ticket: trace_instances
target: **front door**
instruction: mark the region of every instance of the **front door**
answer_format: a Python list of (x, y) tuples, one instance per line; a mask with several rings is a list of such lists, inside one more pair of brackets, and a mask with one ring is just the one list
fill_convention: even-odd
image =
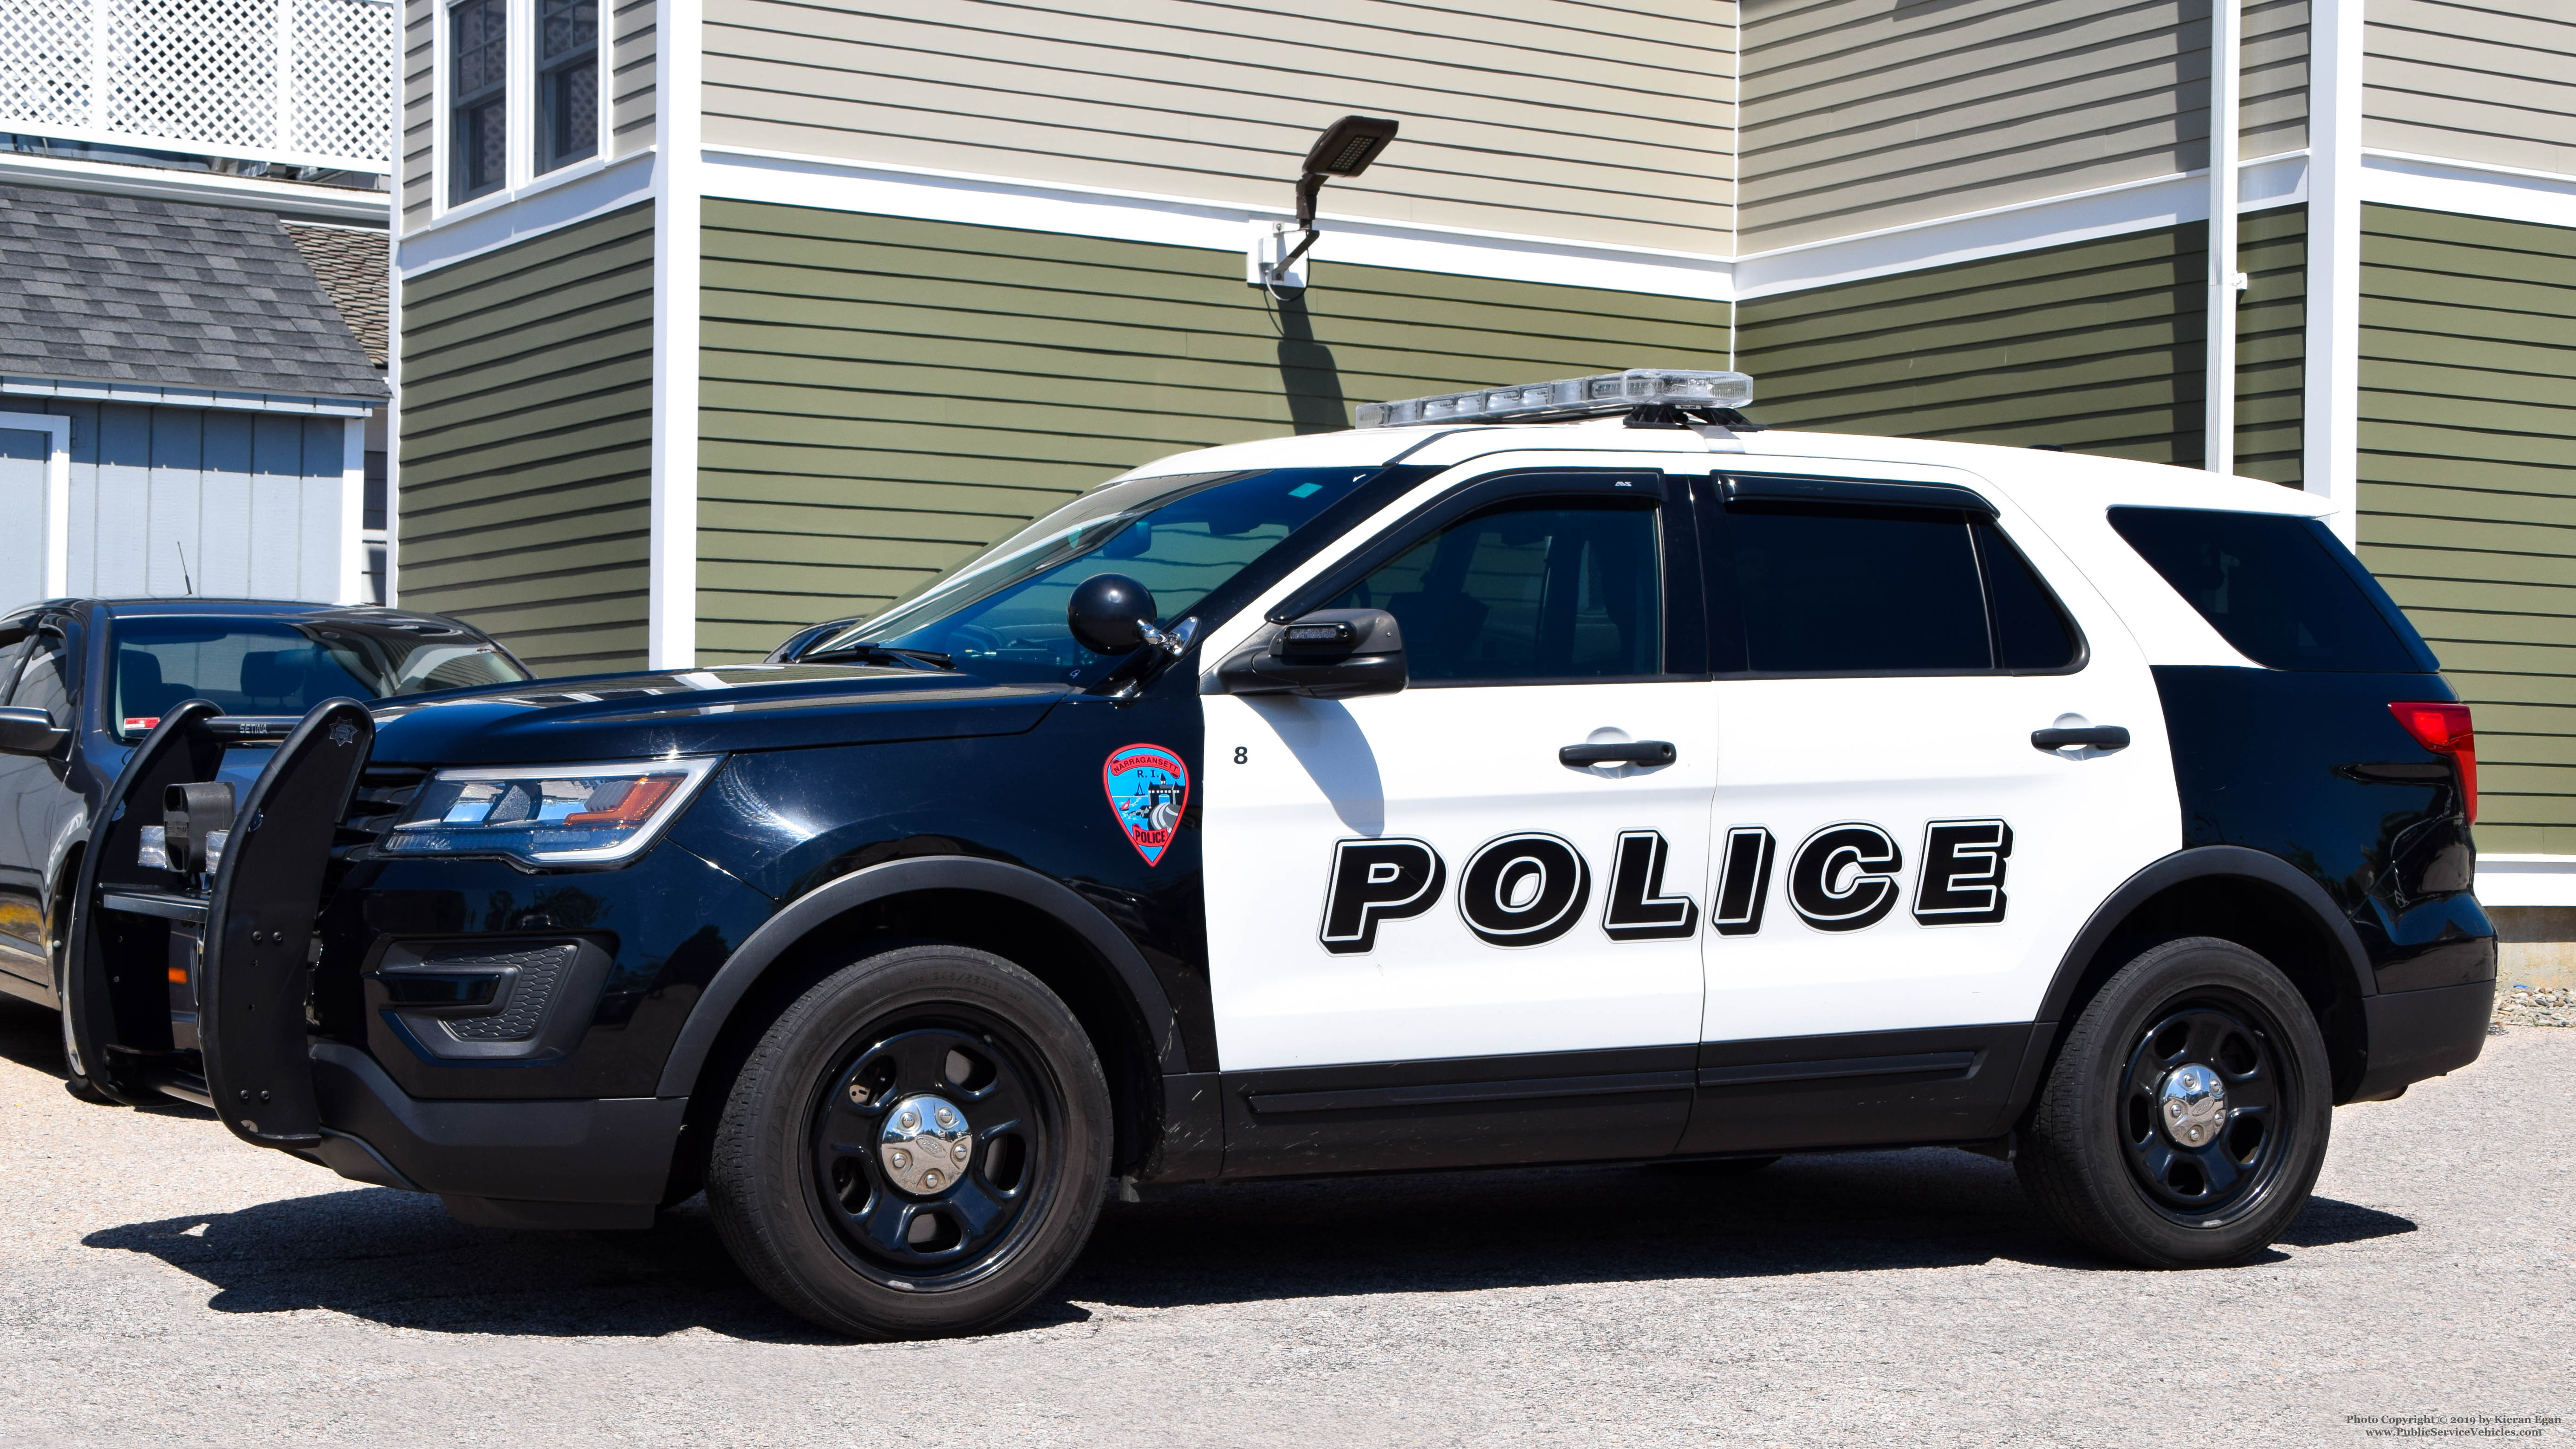
[[(54, 848), (79, 806), (78, 797), (64, 784), (68, 748), (50, 756), (0, 755), (0, 969), (52, 986), (51, 959), (46, 940), (46, 916), (50, 896), (48, 872), (55, 857)], [(48, 710), (59, 727), (76, 727), (67, 643), (63, 634), (49, 626), (33, 634), (8, 699), (10, 705)]]
[[(1701, 1011), (1702, 884), (1716, 739), (1701, 651), (1685, 496), (1666, 501), (1657, 473), (1537, 474), (1471, 486), (1460, 500), (1328, 576), (1312, 607), (1385, 608), (1401, 625), (1411, 682), (1402, 693), (1336, 701), (1270, 696), (1206, 698), (1210, 780), (1205, 828), (1212, 996), (1229, 1103), (1228, 1174), (1642, 1154), (1667, 1150), (1680, 1132)], [(1605, 748), (1640, 761), (1591, 763)]]
[[(2029, 1025), (2068, 944), (2097, 905), (2134, 871), (2178, 845), (2171, 776), (2153, 679), (2124, 626), (2035, 528), (1967, 489), (1859, 481), (1734, 479), (1713, 486), (1706, 515), (1721, 740), (1702, 1084), (1689, 1150), (1749, 1150), (1795, 1142), (1962, 1140), (1994, 1134)], [(2123, 726), (2126, 748), (2039, 748), (2037, 730)]]

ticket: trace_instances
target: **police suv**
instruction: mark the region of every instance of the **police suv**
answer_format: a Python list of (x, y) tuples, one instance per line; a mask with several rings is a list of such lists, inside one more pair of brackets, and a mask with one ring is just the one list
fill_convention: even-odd
[(2471, 893), (2475, 765), (2469, 721), (2421, 640), (2302, 493), (2260, 483), (2056, 452), (1757, 430), (1741, 374), (1640, 371), (1364, 407), (1359, 429), (1178, 455), (1103, 484), (872, 620), (803, 643), (790, 662), (536, 683), (422, 703), (329, 701), (293, 724), (238, 802), (214, 767), (262, 724), (175, 705), (127, 765), (84, 860), (69, 951), (75, 1065), (119, 1099), (202, 1102), (237, 1136), (507, 1227), (632, 1227), (701, 1190), (744, 1271), (793, 1312), (857, 1336), (916, 1336), (992, 1327), (1045, 1293), (1081, 1249), (1104, 1196), (1149, 1183), (1671, 1157), (1756, 1165), (1787, 1152), (1946, 1143), (2009, 1158), (2052, 1220), (2103, 1254), (2167, 1268), (2245, 1261), (2302, 1210), (2340, 1103), (2385, 1099), (2478, 1055), (2494, 986), (2493, 932)]

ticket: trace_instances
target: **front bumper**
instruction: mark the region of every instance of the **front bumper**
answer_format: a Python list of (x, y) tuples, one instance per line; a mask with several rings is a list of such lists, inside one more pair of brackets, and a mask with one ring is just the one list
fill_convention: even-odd
[(312, 1046), (312, 1075), (322, 1123), (322, 1141), (309, 1155), (347, 1178), (400, 1189), (436, 1193), (460, 1220), (504, 1227), (648, 1227), (669, 1180), (686, 1098), (627, 1098), (559, 1100), (422, 1101), (406, 1095), (371, 1057), (354, 1047), (323, 1041)]
[(2493, 1011), (2495, 980), (2486, 980), (2414, 991), (2386, 992), (2364, 999), (2368, 1047), (2367, 1067), (2350, 1101), (2372, 1101), (2393, 1098), (2411, 1083), (2447, 1073), (2474, 1062), (2482, 1050)]

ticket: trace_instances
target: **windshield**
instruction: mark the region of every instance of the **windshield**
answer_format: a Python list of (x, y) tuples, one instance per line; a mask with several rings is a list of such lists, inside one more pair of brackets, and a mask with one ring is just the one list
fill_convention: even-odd
[(1122, 657), (1096, 655), (1072, 639), (1065, 612), (1074, 588), (1099, 573), (1120, 573), (1139, 580), (1153, 593), (1160, 623), (1167, 628), (1317, 515), (1386, 469), (1371, 467), (1158, 476), (1105, 486), (1048, 515), (949, 574), (918, 596), (803, 652), (802, 658), (863, 645), (947, 654), (958, 668), (1001, 681), (1091, 683)]
[(530, 677), (489, 641), (465, 629), (431, 620), (276, 622), (145, 616), (116, 620), (113, 718), (129, 735), (150, 729), (172, 705), (199, 696), (234, 714), (301, 715), (323, 700), (342, 695), (362, 700), (443, 690), (516, 683)]

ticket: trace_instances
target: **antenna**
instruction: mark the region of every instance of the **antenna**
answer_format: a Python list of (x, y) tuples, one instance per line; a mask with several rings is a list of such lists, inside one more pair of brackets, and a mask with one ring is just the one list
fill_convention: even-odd
[(184, 546), (179, 540), (173, 539), (174, 548), (177, 552), (187, 594), (193, 598), (195, 592), (192, 577), (190, 576), (184, 550)]

